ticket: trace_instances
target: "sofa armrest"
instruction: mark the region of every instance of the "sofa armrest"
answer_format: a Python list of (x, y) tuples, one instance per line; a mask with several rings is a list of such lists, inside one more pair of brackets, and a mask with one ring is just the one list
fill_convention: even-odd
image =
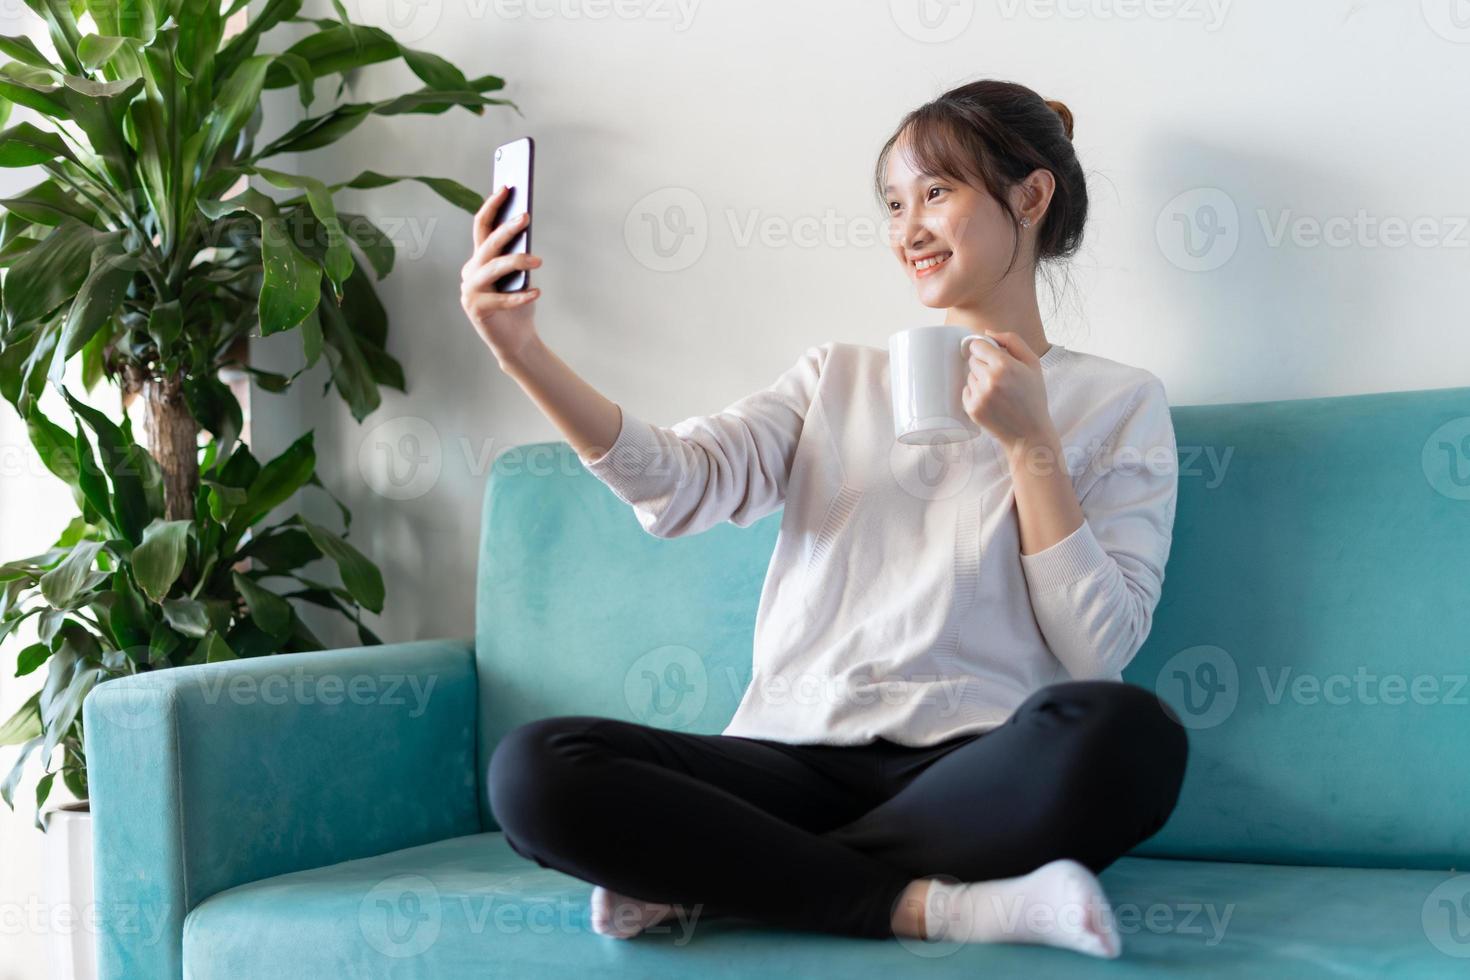
[(181, 978), (183, 922), (189, 911), (211, 895), (246, 882), (478, 832), (476, 754), (477, 700), (473, 640), (440, 639), (228, 661), (135, 675), (102, 683), (85, 699), (83, 717), (94, 835), (94, 875), (98, 916), (98, 968), (100, 978)]

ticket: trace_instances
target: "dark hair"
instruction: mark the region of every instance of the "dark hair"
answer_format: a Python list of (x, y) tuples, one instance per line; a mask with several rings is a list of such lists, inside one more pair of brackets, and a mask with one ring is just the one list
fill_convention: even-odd
[(1017, 217), (1009, 202), (1008, 191), (1036, 169), (1048, 169), (1056, 179), (1053, 195), (1036, 233), (1036, 263), (1070, 257), (1080, 247), (1088, 209), (1088, 196), (1083, 172), (1072, 144), (1073, 116), (1061, 101), (1045, 100), (1024, 85), (998, 80), (980, 80), (957, 87), (907, 114), (880, 152), (875, 171), (875, 190), (886, 212), (886, 165), (892, 151), (902, 136), (910, 162), (918, 171), (986, 188), (1012, 218), (1013, 252), (1005, 273), (1013, 268), (1019, 248)]

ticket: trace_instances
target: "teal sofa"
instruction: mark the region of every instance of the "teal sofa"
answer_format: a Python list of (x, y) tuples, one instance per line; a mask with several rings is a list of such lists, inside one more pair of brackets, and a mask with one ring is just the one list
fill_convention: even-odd
[(1163, 976), (1470, 976), (1470, 506), (1470, 388), (1174, 408), (1181, 474), (1173, 550), (1151, 634), (1124, 677), (1165, 697), (1191, 731), (1189, 768), (1177, 808), (1162, 831), (1101, 873), (1124, 945), (1112, 962), (1043, 946), (949, 946), (781, 931), (727, 918), (618, 942), (590, 932), (585, 883), (519, 858), (496, 831), (482, 778), (493, 746), (513, 726), (548, 714), (593, 713), (703, 732), (719, 732), (749, 679), (753, 616), (780, 515), (679, 539), (655, 539), (561, 441), (519, 446), (497, 457), (483, 502), (475, 636), (227, 662), (117, 680), (96, 688), (83, 709), (93, 808), (101, 975), (106, 980), (386, 977), (398, 978)]

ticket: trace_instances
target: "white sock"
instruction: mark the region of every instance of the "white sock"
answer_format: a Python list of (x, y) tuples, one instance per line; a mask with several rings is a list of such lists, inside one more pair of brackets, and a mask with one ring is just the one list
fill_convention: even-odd
[(647, 902), (620, 895), (600, 886), (595, 886), (591, 898), (591, 922), (594, 931), (602, 935), (623, 939), (632, 938), (647, 928), (658, 923), (673, 910), (673, 905)]
[(1110, 906), (1098, 880), (1085, 866), (1072, 859), (1056, 859), (1023, 876), (980, 882), (951, 884), (932, 878), (925, 908), (925, 932), (928, 941), (1037, 943), (1061, 947), (1104, 958), (1115, 958), (1121, 953), (1121, 941), (1114, 928)]

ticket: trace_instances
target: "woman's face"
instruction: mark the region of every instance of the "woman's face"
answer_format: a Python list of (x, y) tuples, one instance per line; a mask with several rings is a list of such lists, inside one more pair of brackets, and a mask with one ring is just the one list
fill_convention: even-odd
[[(901, 142), (892, 150), (887, 164), (886, 191), (890, 246), (914, 284), (918, 299), (927, 307), (944, 309), (974, 305), (998, 286), (1018, 244), (1009, 215), (985, 190), (943, 177), (921, 174), (912, 168)], [(1026, 257), (1019, 254), (1010, 274), (1022, 274), (1027, 268)]]

